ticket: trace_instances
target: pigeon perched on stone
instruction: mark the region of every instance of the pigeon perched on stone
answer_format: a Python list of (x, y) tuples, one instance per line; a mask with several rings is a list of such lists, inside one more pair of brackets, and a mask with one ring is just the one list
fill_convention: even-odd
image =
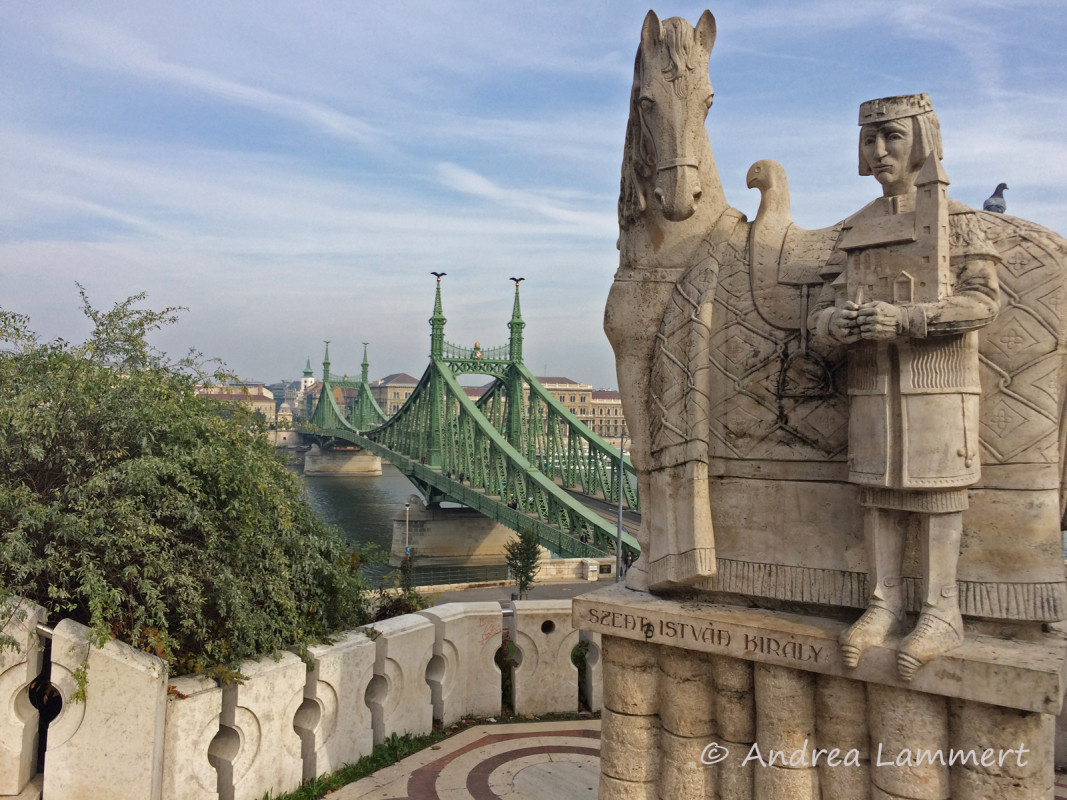
[(999, 183), (992, 195), (983, 202), (983, 210), (999, 213), (1004, 213), (1006, 210), (1006, 202), (1003, 193), (1009, 187), (1004, 183)]

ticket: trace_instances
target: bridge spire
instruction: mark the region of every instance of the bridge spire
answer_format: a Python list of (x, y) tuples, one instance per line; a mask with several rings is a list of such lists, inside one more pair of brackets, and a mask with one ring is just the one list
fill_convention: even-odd
[(369, 363), (367, 353), (367, 348), (368, 342), (363, 342), (364, 349), (363, 354), (361, 381), (364, 384), (368, 384), (369, 372)]
[(330, 340), (325, 340), (325, 353), (323, 363), (323, 384), (327, 383), (330, 379), (329, 368), (330, 370), (329, 349)]
[(513, 363), (522, 363), (523, 328), (525, 324), (521, 317), (519, 285), (524, 279), (523, 277), (511, 278), (515, 285), (515, 293), (512, 317), (508, 324), (510, 332), (509, 353), (509, 360)]
[(431, 272), (436, 278), (436, 294), (433, 314), (429, 321), (431, 325), (431, 359), (443, 358), (444, 330), (446, 319), (443, 314), (441, 295), (441, 279), (448, 273), (440, 272)]

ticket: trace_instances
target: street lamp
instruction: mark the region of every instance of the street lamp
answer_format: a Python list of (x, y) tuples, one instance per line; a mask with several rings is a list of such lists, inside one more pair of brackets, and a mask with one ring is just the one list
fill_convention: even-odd
[(619, 452), (618, 487), (618, 505), (616, 551), (616, 583), (623, 581), (623, 540), (622, 536), (623, 530), (623, 495), (624, 461), (625, 421), (620, 439)]
[(410, 557), (409, 532), (409, 516), (410, 502), (405, 502), (405, 555), (406, 559)]

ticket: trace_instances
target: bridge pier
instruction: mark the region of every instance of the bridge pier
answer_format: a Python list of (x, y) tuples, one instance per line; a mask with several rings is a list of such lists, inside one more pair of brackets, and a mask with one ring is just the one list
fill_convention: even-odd
[(381, 458), (367, 451), (354, 449), (333, 449), (324, 451), (317, 445), (313, 445), (304, 456), (304, 475), (353, 475), (382, 476)]
[(406, 540), (421, 565), (430, 563), (441, 566), (482, 566), (503, 564), (505, 560), (505, 544), (516, 536), (512, 530), (470, 508), (426, 508), (420, 495), (412, 494), (409, 498), (410, 507), (406, 519), (403, 509), (393, 521), (393, 535), (390, 559), (390, 566), (398, 566), (403, 562)]
[(279, 429), (266, 431), (267, 439), (276, 447), (294, 447), (304, 444), (302, 434), (295, 430), (290, 430)]

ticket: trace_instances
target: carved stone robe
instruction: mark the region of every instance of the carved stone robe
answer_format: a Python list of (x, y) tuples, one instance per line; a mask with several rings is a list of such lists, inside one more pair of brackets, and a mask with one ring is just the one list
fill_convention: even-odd
[[(849, 481), (868, 488), (863, 504), (928, 512), (963, 510), (966, 506), (965, 487), (975, 484), (981, 475), (978, 438), (980, 386), (977, 330), (994, 319), (1000, 306), (996, 266), (1000, 257), (984, 235), (972, 209), (950, 200), (949, 221), (951, 256), (948, 286), (944, 286), (942, 296), (932, 302), (902, 303), (897, 295), (903, 268), (921, 258), (897, 245), (846, 250), (843, 269), (829, 270), (821, 296), (809, 316), (808, 325), (814, 336), (827, 337), (833, 308), (844, 300), (894, 302), (903, 312), (902, 332), (892, 340), (862, 340), (849, 346)], [(846, 249), (851, 229), (896, 213), (891, 198), (880, 198), (846, 221), (838, 248)]]

